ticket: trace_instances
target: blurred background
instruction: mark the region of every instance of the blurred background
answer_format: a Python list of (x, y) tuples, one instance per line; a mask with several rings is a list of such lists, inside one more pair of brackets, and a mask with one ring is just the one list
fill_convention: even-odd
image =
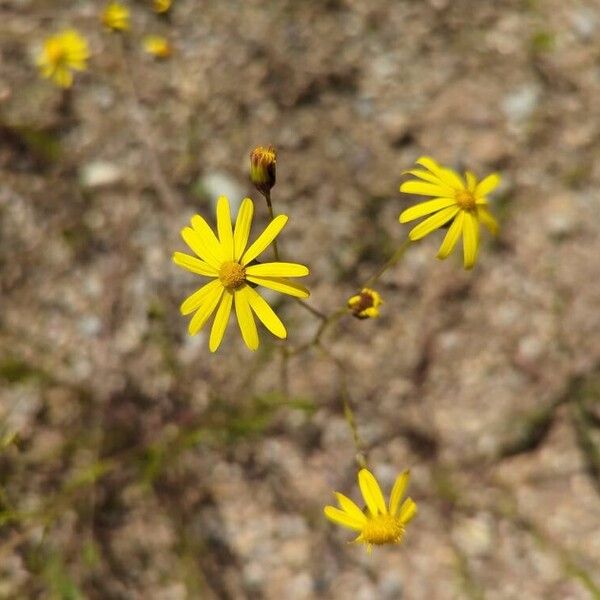
[[(101, 28), (102, 1), (0, 0), (0, 598), (116, 599), (536, 599), (555, 600), (600, 598), (600, 136), (600, 3), (596, 0), (357, 0), (215, 1), (175, 0), (167, 17), (154, 15), (150, 0), (131, 2), (131, 32), (124, 37)], [(476, 270), (463, 272), (460, 256), (435, 260), (441, 232), (415, 245), (378, 285), (385, 302), (380, 320), (344, 319), (324, 337), (324, 344), (347, 367), (345, 379), (332, 361), (315, 350), (296, 355), (282, 372), (279, 343), (262, 330), (259, 352), (246, 351), (232, 322), (219, 353), (210, 355), (205, 331), (191, 339), (178, 305), (202, 280), (173, 266), (170, 254), (185, 249), (178, 232), (197, 211), (212, 220), (216, 196), (226, 193), (234, 203), (249, 194), (257, 204), (254, 236), (268, 220), (267, 208), (248, 182), (248, 154), (255, 145), (272, 143), (278, 148), (278, 181), (273, 193), (275, 212), (291, 216), (279, 243), (283, 257), (310, 265), (311, 304), (326, 313), (340, 306), (385, 260), (408, 234), (396, 217), (415, 200), (397, 191), (403, 173), (422, 153), (481, 177), (497, 169), (504, 179), (491, 207), (503, 226), (496, 241), (486, 234)], [(341, 408), (344, 386), (348, 391), (371, 467), (388, 493), (398, 472), (412, 468), (410, 493), (420, 507), (402, 546), (377, 548), (371, 556), (348, 542), (353, 534), (327, 523), (321, 511), (337, 489), (358, 500), (354, 443)], [(67, 93), (40, 78), (34, 60), (46, 36), (74, 26), (91, 44), (90, 64)], [(290, 300), (277, 296), (274, 304), (288, 327), (290, 348), (309, 340), (320, 323)], [(144, 34), (165, 34), (174, 48), (171, 58), (157, 62), (140, 48)]]

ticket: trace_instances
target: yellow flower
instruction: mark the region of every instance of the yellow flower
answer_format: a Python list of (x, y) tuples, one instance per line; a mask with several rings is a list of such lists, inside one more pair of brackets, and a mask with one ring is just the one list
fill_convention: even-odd
[(148, 54), (161, 59), (168, 58), (172, 53), (172, 48), (170, 43), (165, 37), (156, 35), (149, 35), (143, 38), (143, 45), (144, 49)]
[(451, 253), (462, 233), (463, 243), (464, 265), (465, 269), (471, 269), (475, 264), (479, 247), (479, 224), (484, 224), (494, 236), (498, 230), (498, 223), (488, 210), (487, 196), (499, 185), (500, 177), (497, 173), (490, 174), (479, 182), (473, 173), (466, 171), (464, 180), (453, 170), (439, 165), (431, 157), (421, 157), (415, 162), (425, 168), (407, 171), (419, 179), (403, 182), (400, 187), (401, 192), (435, 197), (434, 199), (412, 206), (401, 213), (399, 220), (404, 223), (426, 216), (431, 215), (410, 231), (409, 238), (414, 241), (422, 238), (437, 229), (452, 221), (438, 252), (437, 258), (444, 259)]
[(186, 299), (180, 307), (182, 315), (194, 313), (188, 328), (190, 335), (197, 334), (217, 308), (210, 335), (209, 346), (211, 352), (216, 351), (221, 342), (227, 326), (232, 306), (235, 300), (235, 310), (242, 337), (248, 348), (255, 351), (260, 344), (253, 312), (272, 334), (283, 339), (288, 335), (284, 325), (260, 294), (253, 288), (257, 285), (299, 298), (308, 298), (309, 291), (301, 285), (291, 282), (286, 278), (306, 276), (309, 272), (307, 267), (298, 263), (275, 262), (258, 263), (255, 259), (269, 246), (285, 225), (288, 219), (287, 215), (277, 215), (253, 243), (247, 247), (252, 222), (254, 206), (251, 199), (245, 197), (239, 209), (233, 230), (228, 199), (222, 196), (217, 203), (217, 238), (205, 220), (197, 214), (191, 220), (191, 227), (185, 227), (181, 233), (184, 240), (199, 258), (178, 252), (174, 253), (173, 260), (176, 264), (196, 274), (214, 278)]
[(368, 288), (363, 288), (360, 293), (351, 297), (347, 303), (348, 307), (354, 316), (360, 319), (373, 318), (377, 318), (379, 315), (379, 307), (383, 302), (379, 293), (372, 289)]
[(172, 2), (174, 0), (154, 0), (153, 3), (153, 8), (156, 13), (165, 13), (171, 8)]
[(335, 523), (354, 530), (360, 532), (354, 542), (365, 543), (370, 554), (373, 545), (398, 544), (402, 542), (405, 532), (405, 526), (413, 519), (417, 512), (417, 505), (411, 498), (407, 498), (404, 502), (400, 504), (409, 481), (410, 473), (407, 469), (397, 477), (391, 493), (388, 509), (378, 483), (372, 473), (366, 469), (361, 469), (358, 475), (358, 483), (367, 508), (363, 512), (352, 500), (339, 492), (335, 492), (340, 508), (325, 506), (324, 511), (327, 518)]
[(129, 31), (130, 27), (130, 13), (128, 8), (118, 2), (110, 2), (105, 8), (101, 17), (102, 23), (108, 28), (114, 31)]
[(250, 153), (250, 177), (251, 181), (260, 192), (264, 194), (268, 194), (276, 182), (276, 149), (271, 145), (267, 147), (258, 146)]
[(72, 29), (68, 29), (46, 39), (42, 49), (37, 58), (37, 65), (42, 76), (51, 80), (57, 85), (64, 88), (68, 88), (73, 84), (73, 70), (81, 71), (86, 69), (89, 56), (89, 50), (87, 42), (78, 32)]

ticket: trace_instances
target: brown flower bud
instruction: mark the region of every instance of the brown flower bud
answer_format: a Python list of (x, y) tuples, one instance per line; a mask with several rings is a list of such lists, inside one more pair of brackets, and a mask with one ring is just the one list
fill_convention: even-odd
[(256, 188), (264, 195), (268, 195), (271, 189), (276, 184), (276, 149), (272, 146), (265, 147), (259, 146), (250, 153), (250, 179)]
[(369, 288), (363, 288), (360, 293), (352, 297), (348, 301), (348, 307), (352, 314), (359, 319), (376, 318), (379, 316), (379, 307), (383, 302), (379, 293)]

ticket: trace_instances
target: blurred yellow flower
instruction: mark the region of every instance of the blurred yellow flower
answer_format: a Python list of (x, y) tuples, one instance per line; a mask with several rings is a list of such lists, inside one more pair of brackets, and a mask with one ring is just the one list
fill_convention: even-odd
[(250, 153), (250, 180), (262, 194), (268, 194), (276, 182), (276, 149), (271, 145), (267, 147), (258, 146)]
[(166, 13), (171, 7), (173, 0), (153, 0), (153, 8), (156, 13)]
[(434, 199), (412, 206), (401, 213), (399, 221), (405, 223), (425, 216), (429, 216), (410, 231), (409, 238), (414, 241), (420, 239), (451, 221), (452, 222), (439, 249), (437, 257), (443, 260), (449, 256), (462, 234), (464, 262), (465, 269), (471, 269), (475, 264), (480, 243), (479, 234), (479, 223), (485, 225), (494, 236), (498, 230), (498, 223), (488, 210), (487, 196), (499, 185), (500, 177), (497, 173), (490, 174), (479, 182), (473, 173), (466, 171), (464, 181), (460, 175), (451, 169), (441, 166), (430, 157), (421, 157), (416, 162), (425, 169), (415, 169), (407, 172), (419, 179), (403, 182), (400, 187), (401, 192), (435, 197)]
[(73, 71), (81, 71), (86, 69), (89, 56), (89, 50), (87, 42), (76, 30), (67, 29), (46, 39), (36, 61), (42, 77), (50, 79), (57, 85), (64, 88), (69, 88), (73, 82)]
[(168, 58), (172, 53), (172, 48), (170, 42), (165, 37), (157, 35), (149, 35), (143, 38), (143, 45), (144, 49), (148, 54), (161, 59)]
[(409, 482), (410, 473), (407, 469), (397, 477), (391, 493), (388, 510), (379, 485), (373, 474), (368, 469), (361, 469), (358, 475), (358, 482), (366, 507), (365, 511), (361, 510), (352, 500), (339, 492), (335, 492), (340, 508), (325, 506), (324, 511), (327, 518), (335, 523), (356, 531), (360, 532), (354, 542), (365, 543), (370, 554), (373, 545), (397, 544), (402, 542), (405, 532), (405, 526), (413, 519), (417, 512), (417, 505), (411, 498), (407, 498), (401, 505), (400, 503)]
[(129, 31), (130, 27), (130, 12), (127, 7), (118, 2), (110, 2), (105, 8), (101, 17), (102, 23), (108, 28), (114, 31)]
[(360, 319), (373, 318), (377, 318), (379, 315), (379, 307), (383, 302), (379, 293), (373, 289), (367, 288), (363, 288), (360, 293), (351, 297), (347, 303), (348, 307), (354, 316)]
[(254, 207), (252, 200), (247, 197), (242, 201), (233, 230), (228, 199), (222, 196), (217, 201), (217, 226), (218, 238), (204, 219), (196, 214), (191, 221), (192, 227), (185, 227), (181, 233), (184, 240), (199, 258), (178, 252), (173, 253), (173, 262), (192, 273), (214, 278), (212, 282), (206, 284), (186, 299), (180, 307), (182, 315), (194, 313), (188, 328), (190, 335), (197, 334), (213, 313), (217, 310), (210, 334), (209, 345), (211, 353), (217, 350), (225, 333), (234, 300), (235, 310), (242, 337), (248, 348), (255, 351), (260, 344), (253, 312), (272, 334), (283, 339), (287, 337), (287, 332), (282, 322), (260, 294), (253, 288), (257, 285), (299, 298), (308, 298), (309, 291), (301, 285), (291, 282), (286, 278), (307, 276), (309, 272), (308, 267), (296, 263), (274, 262), (258, 263), (255, 259), (269, 246), (284, 227), (288, 219), (287, 215), (277, 215), (253, 243), (247, 247), (252, 222)]

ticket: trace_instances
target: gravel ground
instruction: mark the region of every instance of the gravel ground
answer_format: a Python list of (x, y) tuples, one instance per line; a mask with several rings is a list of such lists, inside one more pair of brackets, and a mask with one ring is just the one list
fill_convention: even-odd
[[(125, 42), (98, 25), (99, 1), (0, 0), (0, 598), (183, 599), (533, 599), (556, 600), (600, 598), (600, 160), (600, 3), (596, 0), (440, 0), (404, 1), (315, 0), (202, 2), (176, 0), (168, 19), (154, 16), (149, 2), (131, 2), (133, 27)], [(283, 370), (279, 344), (266, 338), (255, 355), (244, 349), (233, 326), (216, 356), (208, 354), (206, 333), (190, 339), (177, 307), (198, 281), (171, 265), (171, 252), (183, 249), (178, 232), (195, 212), (212, 215), (217, 194), (256, 199), (258, 228), (268, 216), (246, 178), (249, 149), (270, 142), (278, 148), (278, 182), (274, 190), (275, 210), (291, 216), (279, 246), (284, 256), (310, 265), (311, 305), (327, 312), (339, 306), (401, 243), (407, 231), (396, 216), (414, 200), (397, 192), (402, 173), (423, 153), (457, 168), (504, 175), (492, 209), (503, 225), (498, 240), (485, 239), (476, 270), (465, 273), (457, 257), (437, 262), (438, 234), (415, 245), (378, 285), (386, 303), (378, 321), (341, 320), (322, 341), (345, 370), (316, 349), (295, 355)], [(358, 499), (354, 442), (343, 415), (344, 389), (349, 395), (370, 465), (386, 489), (406, 466), (412, 469), (410, 493), (420, 506), (402, 547), (377, 548), (370, 557), (321, 515), (334, 489)], [(66, 95), (37, 77), (33, 59), (44, 37), (68, 25), (78, 28), (93, 48), (89, 68)], [(288, 325), (291, 348), (310, 339), (320, 323), (294, 303), (283, 300), (277, 309)], [(138, 49), (145, 33), (167, 34), (175, 49), (172, 59), (157, 63)]]

